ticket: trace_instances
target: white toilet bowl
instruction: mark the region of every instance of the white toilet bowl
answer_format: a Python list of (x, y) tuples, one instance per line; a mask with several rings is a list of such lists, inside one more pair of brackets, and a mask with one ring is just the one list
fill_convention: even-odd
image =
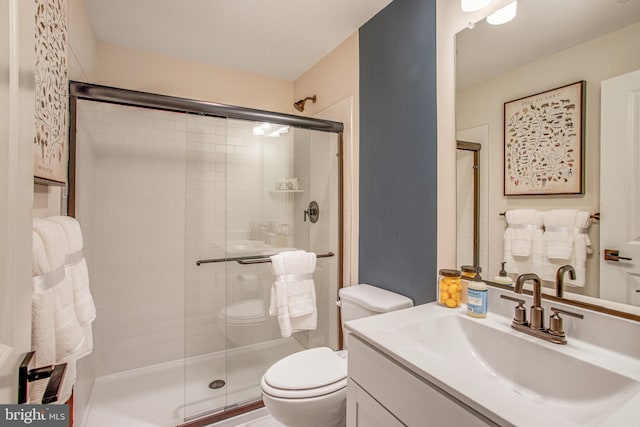
[[(302, 351), (288, 356), (277, 362), (264, 374), (261, 383), (264, 404), (275, 419), (287, 426), (296, 427), (343, 427), (346, 423), (347, 351), (334, 351), (326, 346)], [(369, 285), (363, 284), (339, 289), (342, 322), (410, 307), (414, 304), (409, 298)], [(348, 335), (346, 330), (343, 335)]]
[(337, 352), (327, 347), (320, 347), (292, 354), (275, 363), (263, 376), (261, 382), (263, 397), (263, 402), (274, 418), (287, 426), (326, 427), (336, 427), (345, 425), (346, 410), (347, 368), (346, 354), (342, 352)]

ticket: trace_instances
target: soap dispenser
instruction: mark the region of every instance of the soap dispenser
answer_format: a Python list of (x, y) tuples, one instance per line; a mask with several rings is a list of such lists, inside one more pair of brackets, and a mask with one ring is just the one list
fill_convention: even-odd
[(513, 286), (513, 279), (510, 278), (507, 274), (505, 267), (506, 262), (501, 262), (501, 270), (499, 271), (499, 275), (494, 277), (494, 282), (505, 285)]

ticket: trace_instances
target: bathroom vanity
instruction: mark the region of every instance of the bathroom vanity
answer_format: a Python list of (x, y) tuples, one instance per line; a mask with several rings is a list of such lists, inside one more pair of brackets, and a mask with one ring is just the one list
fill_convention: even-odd
[[(512, 296), (514, 292), (490, 289), (489, 314), (485, 320), (468, 317), (463, 309), (449, 309), (434, 303), (372, 317), (355, 320), (346, 324), (349, 333), (347, 426), (461, 426), (543, 426), (634, 426), (640, 418), (640, 329), (636, 322), (580, 309), (583, 319), (565, 318), (564, 325), (568, 342), (564, 345), (551, 343), (511, 328), (515, 303), (500, 298), (501, 293)], [(564, 305), (544, 301), (545, 312), (551, 314), (551, 307), (566, 309)], [(526, 305), (531, 305), (531, 298), (525, 295)]]
[(443, 426), (477, 426), (496, 425), (477, 411), (435, 384), (436, 379), (422, 377), (392, 358), (381, 352), (375, 347), (356, 337), (349, 337), (349, 372), (347, 402), (347, 426), (372, 426), (387, 427), (424, 425), (427, 418), (432, 425)]

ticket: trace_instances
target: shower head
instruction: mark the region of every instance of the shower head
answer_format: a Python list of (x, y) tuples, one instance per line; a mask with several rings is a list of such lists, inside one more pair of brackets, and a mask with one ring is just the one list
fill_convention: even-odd
[(316, 95), (311, 96), (313, 97), (307, 97), (298, 101), (293, 104), (294, 107), (297, 111), (302, 112), (304, 111), (305, 102), (308, 100), (312, 100), (313, 103), (317, 102), (316, 101)]

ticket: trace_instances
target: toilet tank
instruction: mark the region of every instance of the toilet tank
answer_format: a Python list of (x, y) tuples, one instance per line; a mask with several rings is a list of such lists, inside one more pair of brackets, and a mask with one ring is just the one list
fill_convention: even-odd
[[(398, 310), (411, 307), (413, 306), (413, 301), (407, 297), (373, 286), (366, 284), (361, 284), (339, 289), (342, 325), (348, 321), (364, 317)], [(347, 333), (343, 327), (344, 341), (344, 346), (346, 349), (346, 337)]]

